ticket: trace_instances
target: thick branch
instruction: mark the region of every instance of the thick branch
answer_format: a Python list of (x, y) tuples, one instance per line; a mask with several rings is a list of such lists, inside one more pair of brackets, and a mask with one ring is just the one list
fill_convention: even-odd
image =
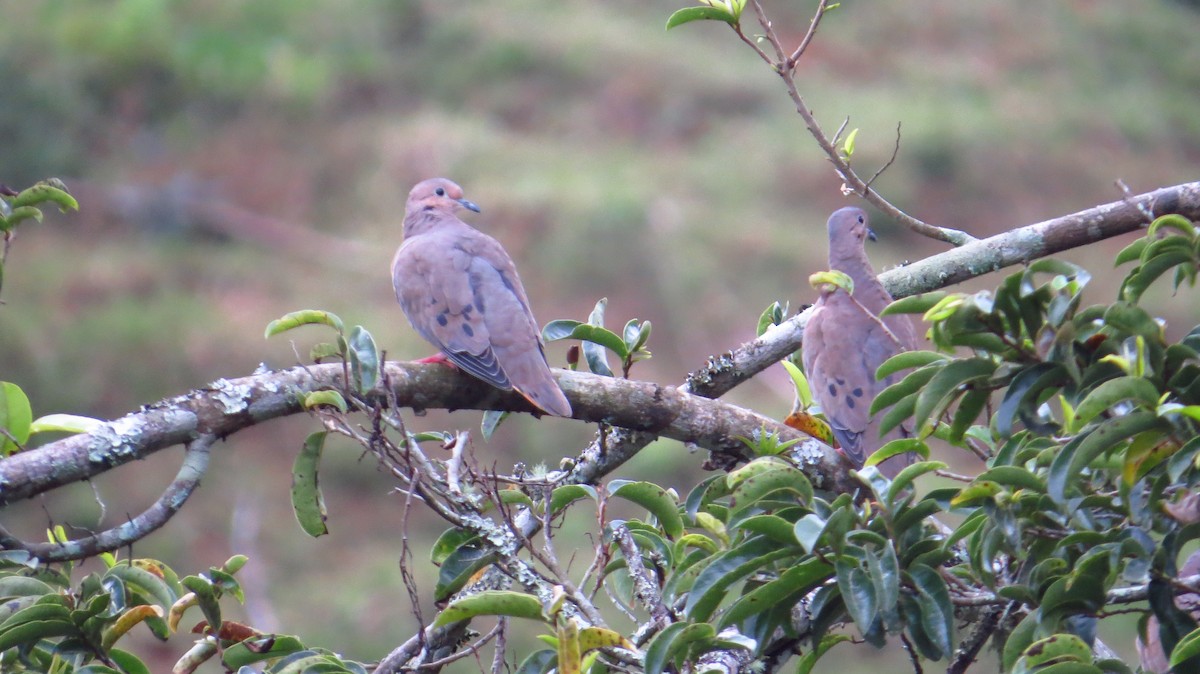
[[(210, 387), (155, 404), (104, 425), (92, 433), (73, 436), (0, 461), (0, 506), (80, 480), (86, 479), (159, 450), (206, 435), (224, 438), (246, 427), (303, 411), (300, 400), (308, 392), (325, 388), (343, 389), (342, 364), (325, 364), (214, 382)], [(752, 411), (652, 383), (563, 371), (557, 374), (574, 408), (576, 419), (627, 427), (697, 445), (719, 453), (740, 455), (745, 450), (738, 437), (753, 437), (764, 429), (786, 439), (809, 440), (804, 453), (818, 473), (844, 471), (836, 453), (806, 436)], [(387, 372), (398, 405), (411, 408), (486, 409), (532, 411), (520, 395), (499, 391), (460, 372), (436, 365), (388, 363)]]

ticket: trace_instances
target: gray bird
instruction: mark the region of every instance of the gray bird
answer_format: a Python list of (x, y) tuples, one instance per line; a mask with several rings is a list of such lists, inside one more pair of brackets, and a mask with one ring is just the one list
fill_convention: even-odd
[[(866, 458), (891, 440), (912, 436), (911, 424), (902, 424), (880, 438), (879, 425), (882, 415), (870, 416), (870, 407), (878, 393), (897, 380), (896, 375), (877, 382), (874, 374), (880, 365), (893, 355), (917, 347), (916, 327), (908, 315), (878, 316), (892, 299), (878, 279), (865, 253), (865, 240), (874, 238), (862, 209), (848, 207), (836, 211), (828, 220), (830, 269), (845, 273), (852, 282), (840, 288), (837, 284), (815, 282), (821, 293), (803, 333), (802, 358), (815, 400), (820, 406), (843, 452), (857, 466), (861, 467)], [(880, 465), (881, 472), (892, 478), (914, 459), (912, 453), (888, 459)]]
[(417, 183), (408, 196), (403, 227), (404, 239), (392, 261), (392, 279), (398, 302), (415, 331), (442, 351), (451, 364), (502, 390), (516, 390), (539, 409), (558, 416), (570, 417), (573, 409), (552, 374), (546, 360), (538, 326), (511, 258), (496, 239), (469, 226), (456, 216), (464, 209), (479, 212), (479, 207), (464, 198), (462, 188), (448, 179), (436, 178)]

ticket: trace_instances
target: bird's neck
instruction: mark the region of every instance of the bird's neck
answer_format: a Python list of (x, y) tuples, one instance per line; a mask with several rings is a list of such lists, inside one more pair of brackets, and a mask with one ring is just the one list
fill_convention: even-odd
[(436, 226), (440, 219), (434, 211), (422, 209), (406, 213), (403, 223), (403, 234), (404, 238), (429, 232)]
[(829, 260), (830, 269), (841, 271), (855, 278), (864, 271), (873, 275), (873, 269), (864, 251), (860, 249), (848, 251), (830, 251)]

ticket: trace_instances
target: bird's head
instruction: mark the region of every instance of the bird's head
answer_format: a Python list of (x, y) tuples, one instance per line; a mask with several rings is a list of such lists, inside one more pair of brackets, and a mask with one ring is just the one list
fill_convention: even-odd
[(481, 209), (476, 204), (464, 198), (462, 188), (454, 182), (444, 178), (433, 178), (421, 182), (414, 186), (409, 195), (407, 202), (407, 212), (414, 213), (425, 211), (437, 211), (454, 214), (464, 208), (478, 213)]
[(827, 224), (829, 237), (831, 242), (847, 240), (853, 241), (861, 246), (866, 238), (872, 241), (876, 240), (875, 234), (868, 225), (867, 215), (863, 210), (856, 207), (845, 207), (834, 212), (830, 217)]

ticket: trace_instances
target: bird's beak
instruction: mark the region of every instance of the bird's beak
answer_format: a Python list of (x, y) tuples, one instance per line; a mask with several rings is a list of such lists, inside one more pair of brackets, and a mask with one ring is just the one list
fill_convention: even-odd
[(477, 213), (480, 213), (481, 211), (480, 207), (474, 203), (464, 198), (455, 200), (465, 208)]
[(867, 231), (867, 237), (871, 242), (877, 241), (877, 237), (875, 233), (871, 228), (867, 228), (866, 233)]

